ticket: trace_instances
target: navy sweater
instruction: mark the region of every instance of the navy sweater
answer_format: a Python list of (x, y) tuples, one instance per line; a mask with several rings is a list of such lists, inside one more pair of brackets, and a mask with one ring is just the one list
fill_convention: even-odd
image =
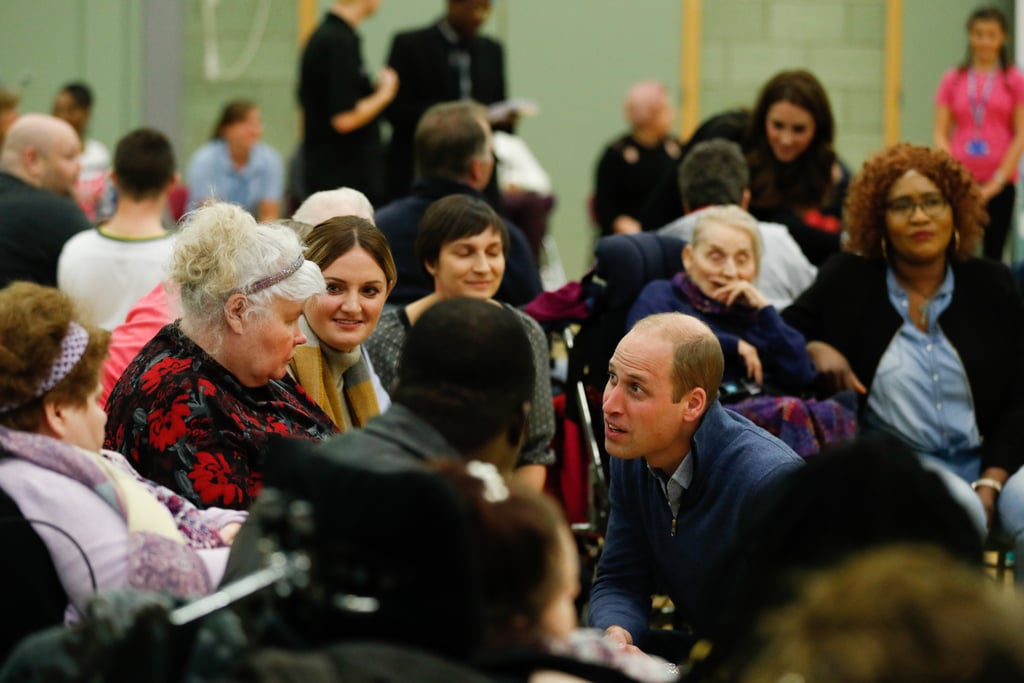
[(751, 508), (753, 501), (803, 462), (785, 443), (716, 402), (710, 406), (693, 438), (690, 455), (694, 460), (694, 479), (683, 496), (674, 534), (672, 514), (660, 484), (641, 457), (633, 460), (611, 459), (610, 515), (604, 548), (590, 599), (590, 622), (602, 630), (614, 624), (625, 628), (642, 648), (647, 629), (652, 593), (665, 590), (684, 620), (699, 633), (710, 626), (725, 602), (727, 587), (719, 586), (717, 580), (723, 573), (723, 562), (736, 541), (742, 516)]

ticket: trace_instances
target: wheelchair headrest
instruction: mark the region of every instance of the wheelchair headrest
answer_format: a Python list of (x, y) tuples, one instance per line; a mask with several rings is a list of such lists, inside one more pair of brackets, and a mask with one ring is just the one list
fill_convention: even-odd
[(619, 234), (606, 236), (599, 239), (595, 248), (596, 264), (596, 274), (606, 282), (606, 304), (609, 309), (628, 307), (633, 303), (644, 285), (653, 280), (668, 278), (682, 270), (682, 252), (685, 242), (677, 237), (645, 232), (636, 234)]

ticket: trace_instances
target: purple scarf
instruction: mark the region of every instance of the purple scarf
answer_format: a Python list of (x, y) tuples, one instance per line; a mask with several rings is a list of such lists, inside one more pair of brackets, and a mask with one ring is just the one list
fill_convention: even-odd
[(745, 329), (755, 324), (759, 310), (744, 303), (735, 303), (730, 307), (706, 295), (692, 279), (683, 271), (673, 276), (672, 281), (674, 286), (702, 317), (715, 317), (727, 326), (732, 326), (739, 329)]

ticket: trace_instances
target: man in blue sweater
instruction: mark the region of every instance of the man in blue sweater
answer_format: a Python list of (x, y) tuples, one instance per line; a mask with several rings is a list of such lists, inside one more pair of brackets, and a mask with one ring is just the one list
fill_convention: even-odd
[(739, 415), (726, 410), (716, 401), (724, 364), (722, 351), (712, 331), (700, 320), (677, 312), (645, 317), (620, 341), (609, 364), (609, 376), (603, 399), (606, 450), (612, 456), (609, 524), (595, 582), (590, 597), (590, 624), (605, 630), (607, 637), (629, 648), (649, 649), (648, 627), (652, 593), (667, 592), (682, 619), (699, 634), (711, 625), (724, 602), (726, 588), (717, 584), (727, 555), (736, 540), (742, 518), (757, 497), (803, 463), (787, 445)]

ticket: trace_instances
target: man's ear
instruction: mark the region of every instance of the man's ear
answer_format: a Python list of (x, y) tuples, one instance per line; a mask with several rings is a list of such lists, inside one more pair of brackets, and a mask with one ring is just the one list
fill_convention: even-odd
[(683, 407), (682, 417), (685, 422), (698, 422), (708, 407), (708, 396), (706, 390), (701, 387), (696, 387), (685, 394), (682, 399)]
[(470, 161), (470, 186), (481, 189), (486, 187), (494, 170), (495, 163), (493, 158), (475, 157)]
[(749, 206), (751, 195), (750, 189), (744, 189), (739, 204), (740, 208), (745, 210), (749, 210)]
[(39, 150), (36, 146), (30, 145), (24, 148), (22, 152), (22, 164), (27, 174), (33, 181), (37, 181), (42, 175), (43, 158)]
[(163, 188), (163, 193), (169, 193), (172, 189), (180, 184), (181, 180), (180, 173), (175, 172), (172, 177)]
[(242, 319), (248, 305), (248, 301), (244, 294), (240, 292), (236, 292), (229, 297), (224, 306), (225, 313), (225, 317), (228, 327), (237, 334), (242, 334), (244, 327)]

